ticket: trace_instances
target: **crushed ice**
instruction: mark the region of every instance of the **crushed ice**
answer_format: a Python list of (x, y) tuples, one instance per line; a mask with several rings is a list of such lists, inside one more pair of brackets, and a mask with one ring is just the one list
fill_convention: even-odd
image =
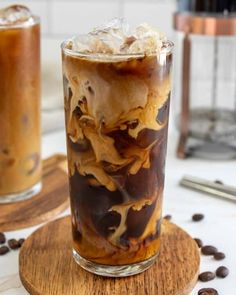
[(140, 53), (146, 53), (146, 54), (160, 51), (162, 47), (164, 42), (167, 40), (165, 35), (158, 30), (152, 27), (145, 23), (138, 26), (132, 31), (126, 21), (122, 18), (116, 18), (111, 21), (101, 26), (97, 27), (92, 31), (87, 34), (78, 36), (72, 38), (70, 45), (72, 50), (85, 53), (125, 54)]
[(14, 6), (9, 6), (0, 10), (0, 26), (11, 25), (26, 23), (33, 21), (33, 17), (31, 12), (27, 7), (20, 5), (12, 5)]

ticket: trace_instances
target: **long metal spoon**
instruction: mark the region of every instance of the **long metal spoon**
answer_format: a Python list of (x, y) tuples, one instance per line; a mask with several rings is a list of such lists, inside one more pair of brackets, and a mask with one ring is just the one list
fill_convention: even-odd
[(206, 193), (218, 198), (221, 198), (235, 202), (236, 202), (236, 187), (226, 185), (214, 182), (208, 181), (207, 180), (196, 177), (190, 176), (184, 176), (180, 181), (180, 185), (195, 190)]

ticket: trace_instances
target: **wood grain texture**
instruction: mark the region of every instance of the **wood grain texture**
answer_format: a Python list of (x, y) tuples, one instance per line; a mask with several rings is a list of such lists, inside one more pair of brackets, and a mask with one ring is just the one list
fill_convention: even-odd
[(63, 168), (62, 164), (64, 164), (65, 156), (61, 155), (55, 155), (43, 161), (43, 170), (42, 189), (40, 193), (30, 199), (13, 203), (5, 204), (0, 204), (0, 231), (10, 231), (28, 227), (47, 221), (51, 219), (66, 209), (69, 205), (69, 201), (68, 180), (67, 175)]
[(19, 260), (21, 281), (31, 295), (187, 295), (193, 288), (197, 280), (200, 260), (199, 251), (195, 241), (184, 231), (175, 225), (166, 221), (163, 222), (162, 233), (162, 242), (161, 253), (155, 264), (145, 272), (135, 276), (123, 278), (106, 278), (91, 274), (78, 266), (73, 260), (71, 250), (71, 229), (69, 217), (65, 217), (51, 222), (34, 232), (25, 242), (20, 252), (20, 256)]

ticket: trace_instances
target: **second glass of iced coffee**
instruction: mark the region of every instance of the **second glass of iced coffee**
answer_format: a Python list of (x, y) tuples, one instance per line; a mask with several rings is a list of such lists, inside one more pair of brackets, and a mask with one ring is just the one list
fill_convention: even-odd
[(0, 10), (0, 203), (12, 203), (27, 199), (39, 193), (41, 189), (41, 152), (40, 99), (40, 90), (41, 86), (40, 75), (40, 25), (39, 18), (33, 14), (27, 7), (20, 5), (13, 5)]
[(73, 236), (73, 255), (78, 264), (87, 270), (100, 275), (117, 277), (136, 274), (145, 270), (154, 263), (160, 248), (161, 213), (164, 182), (164, 171), (166, 151), (170, 92), (171, 87), (172, 43), (166, 40), (164, 35), (144, 23), (131, 32), (122, 20), (116, 20), (111, 23), (96, 29), (89, 34), (65, 41), (62, 46), (63, 73), (68, 160)]

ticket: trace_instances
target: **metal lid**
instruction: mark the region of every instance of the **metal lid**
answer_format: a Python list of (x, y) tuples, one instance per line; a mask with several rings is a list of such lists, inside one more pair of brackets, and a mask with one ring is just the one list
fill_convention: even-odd
[(236, 12), (236, 0), (178, 0), (178, 10), (179, 12), (183, 12), (204, 13), (222, 13), (229, 12), (227, 13)]

